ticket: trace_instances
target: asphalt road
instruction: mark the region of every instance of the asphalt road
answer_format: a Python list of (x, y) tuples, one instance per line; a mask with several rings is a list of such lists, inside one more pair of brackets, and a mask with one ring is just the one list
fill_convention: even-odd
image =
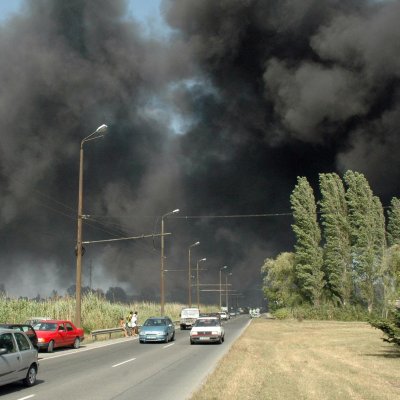
[(225, 322), (225, 342), (221, 345), (213, 344), (189, 345), (189, 330), (183, 331), (177, 329), (175, 341), (165, 344), (158, 343), (140, 344), (137, 338), (124, 338), (87, 344), (83, 343), (80, 349), (57, 349), (52, 353), (39, 353), (40, 364), (37, 384), (31, 388), (25, 388), (20, 382), (0, 387), (1, 400), (43, 400), (47, 399), (58, 400), (84, 399), (91, 400), (109, 400), (114, 399), (123, 400), (142, 399), (140, 400), (186, 399), (200, 386), (208, 374), (213, 371), (218, 361), (229, 349), (232, 343), (237, 339), (249, 322), (248, 316), (242, 315)]

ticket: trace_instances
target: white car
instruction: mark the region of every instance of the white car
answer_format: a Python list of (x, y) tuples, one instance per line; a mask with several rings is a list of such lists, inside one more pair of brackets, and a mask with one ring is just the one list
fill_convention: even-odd
[(215, 317), (201, 317), (197, 319), (190, 332), (190, 344), (216, 342), (220, 344), (224, 343), (225, 332), (219, 318)]
[(0, 386), (20, 380), (27, 386), (31, 386), (35, 384), (39, 365), (38, 360), (38, 352), (33, 346), (27, 335), (23, 332), (10, 329), (0, 329)]

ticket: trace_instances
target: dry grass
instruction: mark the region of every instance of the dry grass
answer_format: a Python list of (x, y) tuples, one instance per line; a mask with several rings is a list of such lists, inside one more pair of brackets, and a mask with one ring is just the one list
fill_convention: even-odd
[(381, 332), (371, 327), (367, 323), (312, 321), (284, 321), (260, 319), (254, 320), (242, 336), (232, 347), (200, 390), (192, 396), (192, 400), (216, 399), (233, 399), (306, 400), (385, 399), (389, 400), (400, 399), (400, 350), (392, 345), (384, 343), (381, 339)]

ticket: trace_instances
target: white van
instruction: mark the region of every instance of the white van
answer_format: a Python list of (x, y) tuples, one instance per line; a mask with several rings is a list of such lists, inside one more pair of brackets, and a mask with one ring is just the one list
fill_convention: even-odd
[(181, 310), (180, 319), (180, 329), (183, 330), (187, 329), (192, 327), (192, 326), (195, 322), (198, 317), (199, 319), (200, 312), (198, 308), (185, 308)]

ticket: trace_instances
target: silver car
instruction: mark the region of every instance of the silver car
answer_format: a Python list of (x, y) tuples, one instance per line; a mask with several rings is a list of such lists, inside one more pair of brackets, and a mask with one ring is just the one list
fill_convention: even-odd
[(0, 328), (0, 385), (4, 385), (10, 383), (21, 380), (27, 386), (31, 386), (35, 384), (39, 365), (38, 360), (38, 353), (27, 336), (24, 332), (10, 329), (4, 329)]

